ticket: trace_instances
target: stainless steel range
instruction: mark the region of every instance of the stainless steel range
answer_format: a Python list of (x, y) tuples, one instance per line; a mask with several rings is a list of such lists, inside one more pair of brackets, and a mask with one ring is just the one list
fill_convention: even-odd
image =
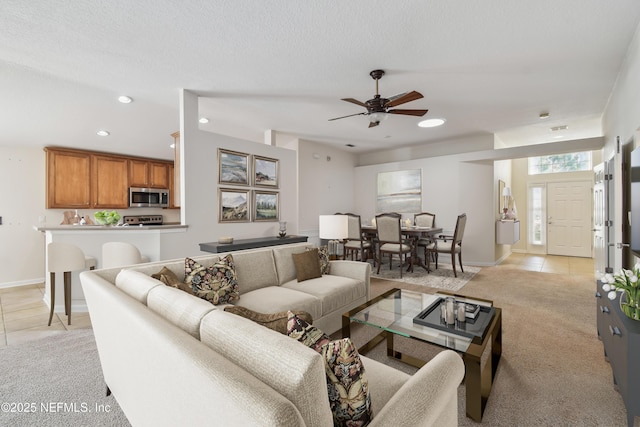
[(123, 224), (133, 226), (156, 225), (163, 225), (163, 215), (140, 215), (138, 216), (123, 216)]

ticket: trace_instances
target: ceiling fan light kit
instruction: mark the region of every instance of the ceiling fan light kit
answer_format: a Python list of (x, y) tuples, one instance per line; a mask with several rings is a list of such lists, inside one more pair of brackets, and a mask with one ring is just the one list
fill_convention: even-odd
[(383, 70), (372, 70), (369, 75), (376, 81), (376, 92), (375, 97), (363, 103), (353, 98), (344, 98), (341, 100), (366, 108), (366, 112), (358, 113), (331, 119), (329, 121), (360, 115), (364, 115), (369, 116), (369, 127), (374, 127), (387, 118), (389, 114), (393, 114), (417, 116), (423, 116), (429, 111), (425, 109), (389, 109), (399, 105), (419, 99), (424, 97), (418, 92), (414, 91), (398, 94), (389, 98), (382, 98), (379, 93), (378, 86), (378, 80), (385, 74)]

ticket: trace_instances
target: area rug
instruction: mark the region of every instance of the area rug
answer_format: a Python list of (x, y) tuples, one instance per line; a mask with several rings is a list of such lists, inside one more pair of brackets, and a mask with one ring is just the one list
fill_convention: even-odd
[(130, 426), (113, 395), (106, 397), (106, 390), (94, 336), (91, 328), (73, 331), (62, 332), (53, 336), (0, 349), (0, 426)]
[(450, 291), (456, 291), (460, 289), (482, 269), (474, 266), (464, 266), (464, 274), (457, 266), (457, 277), (455, 277), (451, 264), (438, 263), (438, 270), (432, 264), (432, 271), (428, 273), (424, 268), (415, 265), (413, 273), (404, 271), (400, 279), (400, 271), (397, 265), (397, 259), (394, 264), (394, 269), (389, 269), (389, 264), (383, 264), (380, 269), (380, 274), (376, 274), (376, 269), (372, 269), (371, 277), (376, 278), (395, 281)]

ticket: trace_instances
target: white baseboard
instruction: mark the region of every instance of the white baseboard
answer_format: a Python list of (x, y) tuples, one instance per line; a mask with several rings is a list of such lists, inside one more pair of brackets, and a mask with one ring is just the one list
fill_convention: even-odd
[(45, 278), (38, 278), (34, 279), (31, 279), (19, 281), (0, 283), (0, 289), (7, 288), (17, 287), (21, 286), (36, 285), (41, 284), (45, 282)]

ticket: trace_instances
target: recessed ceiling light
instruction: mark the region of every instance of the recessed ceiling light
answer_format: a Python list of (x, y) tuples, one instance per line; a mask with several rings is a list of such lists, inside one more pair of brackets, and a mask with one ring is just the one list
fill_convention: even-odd
[(125, 95), (122, 95), (118, 97), (118, 101), (125, 104), (131, 103), (134, 100), (130, 97)]
[(550, 114), (547, 112), (543, 112), (539, 114), (539, 118), (541, 119), (545, 119), (549, 118)]
[(205, 117), (201, 117), (199, 120), (199, 123), (205, 124), (209, 122), (209, 119)]
[(108, 131), (104, 130), (99, 130), (95, 133), (97, 133), (97, 135), (102, 136), (108, 136), (111, 134)]
[(445, 119), (437, 118), (433, 118), (435, 119), (430, 119), (424, 120), (418, 123), (419, 128), (420, 127), (427, 128), (440, 126), (444, 124), (446, 120)]

